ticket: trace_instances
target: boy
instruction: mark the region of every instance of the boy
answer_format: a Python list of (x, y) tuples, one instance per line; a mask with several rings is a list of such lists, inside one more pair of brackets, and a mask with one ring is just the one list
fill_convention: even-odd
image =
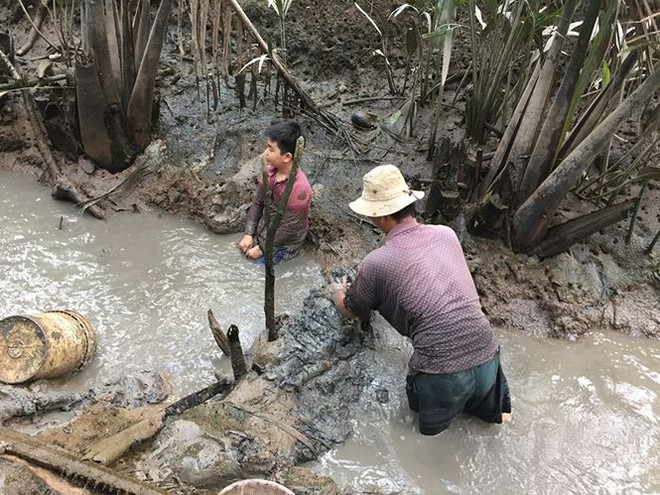
[[(312, 198), (312, 189), (304, 172), (299, 168), (296, 174), (295, 181), (273, 243), (273, 265), (297, 257), (306, 237), (309, 227), (308, 217)], [(299, 124), (294, 121), (286, 121), (271, 126), (266, 132), (267, 144), (264, 152), (267, 164), (267, 172), (269, 184), (268, 189), (270, 196), (270, 219), (274, 218), (294, 161), (296, 142), (301, 133)], [(263, 178), (260, 178), (247, 218), (245, 234), (237, 245), (248, 259), (256, 260), (258, 264), (265, 264), (261, 242), (265, 243), (266, 226), (262, 227), (262, 238), (258, 239), (258, 229), (264, 208), (264, 195)]]

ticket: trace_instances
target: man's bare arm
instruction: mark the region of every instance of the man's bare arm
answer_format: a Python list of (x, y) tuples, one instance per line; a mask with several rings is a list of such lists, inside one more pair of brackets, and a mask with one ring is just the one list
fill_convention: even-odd
[(334, 302), (342, 316), (349, 319), (355, 318), (356, 316), (351, 310), (347, 308), (345, 304), (346, 294), (347, 289), (346, 286), (343, 286), (334, 292), (333, 298)]

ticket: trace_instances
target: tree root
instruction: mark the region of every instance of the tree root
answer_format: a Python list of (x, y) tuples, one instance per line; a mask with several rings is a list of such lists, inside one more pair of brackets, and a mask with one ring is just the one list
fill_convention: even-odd
[(118, 184), (102, 195), (78, 203), (83, 212), (91, 208), (96, 208), (96, 204), (100, 201), (109, 199), (129, 192), (135, 188), (146, 176), (158, 170), (164, 162), (165, 154), (165, 144), (158, 140), (151, 143), (139, 157), (134, 162), (131, 173)]

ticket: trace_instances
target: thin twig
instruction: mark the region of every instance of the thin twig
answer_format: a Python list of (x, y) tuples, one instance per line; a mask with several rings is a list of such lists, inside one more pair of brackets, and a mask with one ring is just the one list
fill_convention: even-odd
[(51, 46), (54, 50), (59, 51), (59, 48), (52, 43), (45, 36), (39, 29), (29, 14), (23, 2), (23, 0), (19, 0), (19, 3), (25, 15), (35, 31), (40, 35), (43, 40)]
[(372, 97), (368, 97), (353, 99), (351, 100), (341, 101), (341, 105), (352, 105), (366, 102), (375, 101), (398, 100), (403, 100), (408, 99), (408, 97), (402, 96), (376, 96)]

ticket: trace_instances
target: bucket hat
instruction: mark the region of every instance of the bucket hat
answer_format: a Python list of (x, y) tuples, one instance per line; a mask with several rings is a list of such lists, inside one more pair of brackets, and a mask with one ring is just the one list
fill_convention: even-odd
[(424, 192), (412, 190), (406, 183), (404, 177), (396, 166), (388, 164), (376, 167), (363, 176), (363, 188), (361, 197), (350, 203), (350, 208), (358, 214), (370, 217), (380, 217), (395, 213), (416, 201), (424, 197)]

